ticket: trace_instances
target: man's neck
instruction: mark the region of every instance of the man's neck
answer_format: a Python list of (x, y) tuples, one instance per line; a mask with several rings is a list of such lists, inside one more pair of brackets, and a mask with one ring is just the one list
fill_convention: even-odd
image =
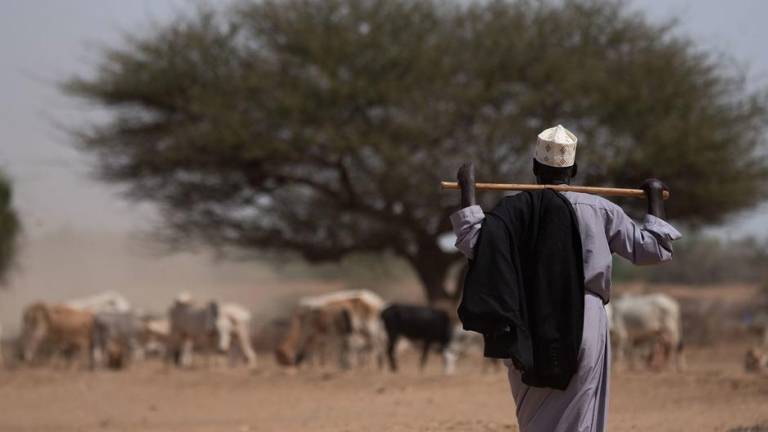
[(538, 184), (551, 185), (569, 185), (570, 183), (570, 179), (557, 178), (538, 178), (537, 181)]

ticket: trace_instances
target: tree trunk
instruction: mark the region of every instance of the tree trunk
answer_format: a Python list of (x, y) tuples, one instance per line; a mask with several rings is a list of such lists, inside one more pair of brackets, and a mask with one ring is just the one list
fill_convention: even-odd
[(413, 264), (423, 288), (428, 302), (432, 303), (441, 300), (449, 299), (450, 296), (446, 289), (445, 283), (449, 265), (444, 265), (440, 263), (427, 261), (417, 264)]
[(426, 297), (429, 303), (445, 300), (449, 300), (452, 298), (446, 287), (447, 278), (451, 268), (459, 258), (456, 254), (452, 254), (444, 252), (436, 245), (429, 244), (420, 246), (418, 254), (409, 260), (415, 271), (422, 285)]
[(452, 295), (453, 300), (457, 302), (461, 299), (463, 292), (463, 287), (466, 276), (469, 269), (469, 266), (467, 262), (464, 262), (461, 267), (456, 273), (456, 282), (455, 289)]

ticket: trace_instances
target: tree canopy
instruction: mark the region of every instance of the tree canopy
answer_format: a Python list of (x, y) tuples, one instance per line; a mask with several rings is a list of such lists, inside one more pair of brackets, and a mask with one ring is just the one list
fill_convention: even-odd
[(448, 268), (462, 260), (458, 253), (441, 249), (437, 238), (450, 230), (448, 215), (456, 209), (457, 196), (438, 190), (438, 181), (452, 178), (462, 160), (476, 161), (479, 181), (523, 181), (530, 178), (532, 146), (539, 131), (560, 123), (579, 136), (578, 160), (581, 184), (635, 187), (646, 177), (660, 177), (673, 191), (667, 212), (672, 218), (696, 224), (718, 222), (732, 212), (749, 208), (765, 196), (766, 161), (763, 156), (766, 109), (764, 94), (748, 92), (742, 74), (677, 34), (674, 24), (654, 24), (619, 1), (487, 1), (479, 2), (396, 0), (266, 0), (241, 3), (224, 11), (200, 9), (146, 33), (129, 35), (122, 45), (105, 49), (93, 75), (73, 78), (64, 84), (65, 91), (112, 110), (111, 120), (78, 130), (82, 149), (97, 156), (100, 177), (126, 187), (128, 198), (155, 202), (163, 212), (168, 240), (261, 249), (294, 250), (313, 261), (334, 260), (351, 253), (391, 251), (411, 263), (431, 299), (443, 298)]
[(11, 268), (17, 251), (17, 242), (18, 236), (21, 230), (21, 226), (16, 213), (12, 206), (12, 192), (11, 185), (7, 178), (0, 173), (0, 286), (4, 283)]

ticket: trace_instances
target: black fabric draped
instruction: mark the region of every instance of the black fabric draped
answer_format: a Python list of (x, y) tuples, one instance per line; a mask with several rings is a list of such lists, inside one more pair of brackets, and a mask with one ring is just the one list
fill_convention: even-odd
[(576, 371), (584, 317), (584, 275), (581, 242), (576, 215), (569, 201), (562, 194), (550, 189), (540, 191), (524, 192), (503, 199), (485, 218), (464, 283), (463, 296), (458, 312), (465, 329), (482, 333), (485, 339), (485, 357), (511, 359), (522, 372), (522, 382), (532, 386), (565, 389)]

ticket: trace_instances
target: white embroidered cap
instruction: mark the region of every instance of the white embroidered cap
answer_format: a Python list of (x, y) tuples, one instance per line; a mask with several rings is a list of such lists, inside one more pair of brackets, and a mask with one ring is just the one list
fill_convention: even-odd
[(534, 158), (541, 163), (553, 167), (568, 167), (574, 165), (577, 142), (577, 137), (561, 125), (547, 129), (541, 132), (538, 136), (537, 142), (534, 153)]

